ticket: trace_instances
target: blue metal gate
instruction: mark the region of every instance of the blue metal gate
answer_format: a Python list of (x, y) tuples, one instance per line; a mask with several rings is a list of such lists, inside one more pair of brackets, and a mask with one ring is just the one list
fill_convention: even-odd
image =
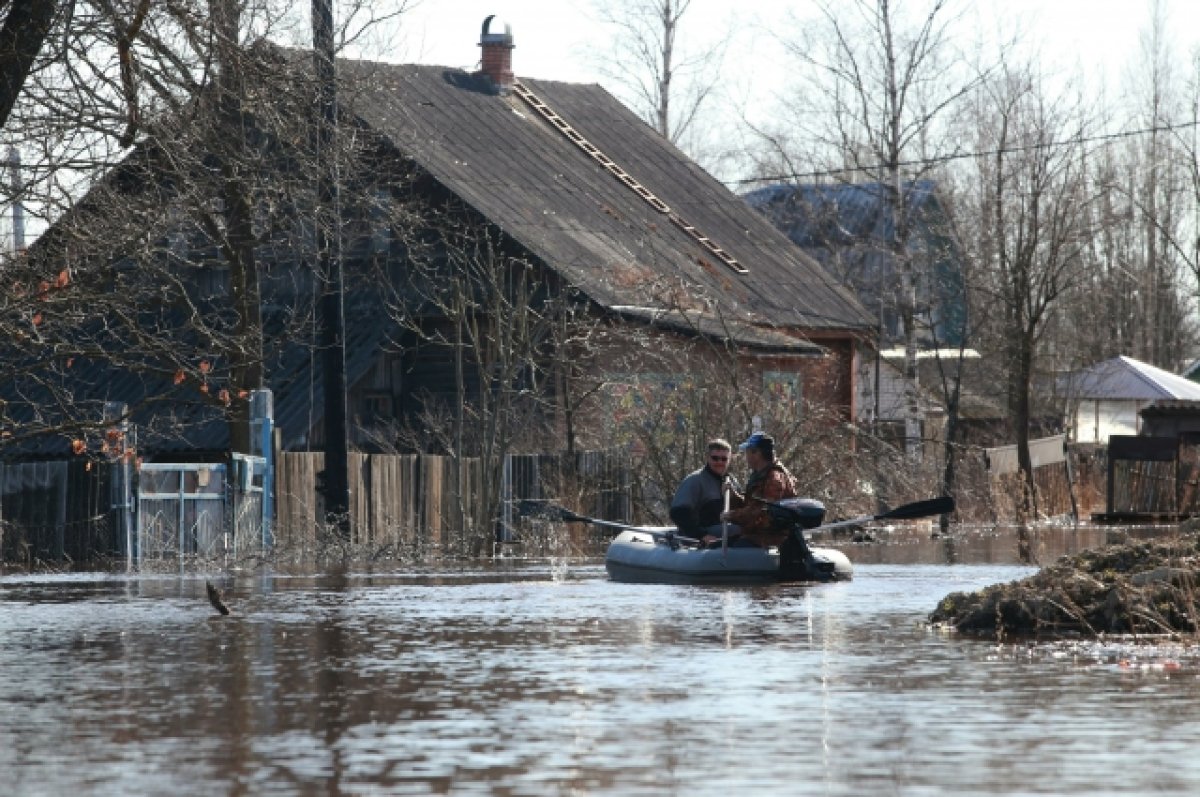
[(241, 555), (253, 550), (266, 551), (274, 545), (271, 531), (273, 476), (271, 460), (273, 427), (272, 393), (266, 389), (253, 391), (251, 397), (252, 446), (256, 455), (232, 454), (228, 468), (225, 463), (144, 463), (138, 467), (136, 511), (136, 545), (129, 558), (138, 560)]
[(139, 467), (138, 478), (136, 559), (140, 562), (149, 559), (183, 558), (190, 555), (211, 556), (226, 552), (230, 546), (226, 530), (226, 465), (218, 463), (144, 463)]
[(222, 463), (144, 463), (138, 470), (136, 560), (237, 555), (270, 548), (269, 501), (266, 497), (266, 462), (265, 458), (234, 454), (231, 469)]

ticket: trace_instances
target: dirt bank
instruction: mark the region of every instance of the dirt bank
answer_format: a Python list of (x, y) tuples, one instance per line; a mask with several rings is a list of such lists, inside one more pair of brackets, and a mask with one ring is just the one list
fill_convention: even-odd
[(931, 623), (968, 633), (993, 637), (1018, 636), (1051, 636), (1073, 632), (1096, 636), (1108, 633), (1132, 634), (1195, 633), (1200, 627), (1200, 535), (1186, 528), (1178, 535), (1155, 541), (1138, 541), (1090, 550), (1060, 560), (1027, 579), (993, 586), (974, 593), (955, 592), (943, 599), (930, 617)]

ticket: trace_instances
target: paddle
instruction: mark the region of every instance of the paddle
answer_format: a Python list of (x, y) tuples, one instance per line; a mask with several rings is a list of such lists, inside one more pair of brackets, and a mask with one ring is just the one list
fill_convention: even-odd
[(729, 512), (731, 501), (731, 488), (727, 477), (723, 483), (723, 504), (721, 544), (722, 556), (723, 560), (725, 559), (728, 547), (729, 527), (728, 521), (724, 520), (725, 514)]
[[(861, 524), (883, 520), (893, 520), (915, 519), (948, 513), (955, 511), (955, 500), (949, 495), (905, 504), (877, 515), (868, 515), (821, 525), (804, 530), (809, 533), (822, 530)], [(762, 499), (756, 499), (787, 512), (791, 511), (787, 506), (779, 502), (773, 502)]]
[(682, 536), (666, 528), (661, 531), (639, 526), (589, 517), (574, 512), (564, 507), (535, 499), (523, 499), (516, 504), (518, 513), (527, 517), (539, 517), (554, 521), (567, 522), (580, 522), (621, 531), (628, 530), (638, 531), (659, 538), (674, 540), (685, 545), (699, 543), (690, 537)]

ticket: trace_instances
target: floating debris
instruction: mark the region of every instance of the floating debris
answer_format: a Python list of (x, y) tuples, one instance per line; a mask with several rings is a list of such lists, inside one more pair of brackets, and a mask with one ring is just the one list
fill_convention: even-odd
[(209, 601), (216, 610), (222, 615), (226, 616), (231, 614), (230, 610), (223, 601), (221, 592), (210, 581), (206, 581), (206, 590)]
[(1181, 536), (1157, 542), (1136, 542), (1088, 550), (1059, 561), (1024, 580), (991, 586), (975, 593), (954, 593), (944, 598), (928, 618), (933, 625), (968, 633), (1004, 638), (1009, 635), (1059, 636), (1072, 633), (1095, 637), (1110, 634), (1156, 635), (1195, 635), (1200, 629), (1200, 536)]

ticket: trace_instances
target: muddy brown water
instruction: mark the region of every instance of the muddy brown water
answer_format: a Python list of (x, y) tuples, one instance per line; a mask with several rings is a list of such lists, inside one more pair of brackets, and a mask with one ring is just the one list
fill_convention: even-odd
[[(600, 560), (512, 560), (410, 573), (378, 571), (315, 575), (244, 573), (10, 575), (0, 577), (0, 790), (8, 795), (563, 795), (567, 794), (672, 795), (1193, 795), (1200, 792), (1200, 654), (1174, 643), (1071, 640), (1035, 645), (958, 638), (926, 628), (922, 622), (943, 595), (1031, 575), (1011, 531), (959, 532), (952, 540), (930, 540), (924, 532), (893, 531), (878, 545), (844, 547), (857, 566), (854, 582), (750, 589), (625, 585), (608, 582)], [(1040, 529), (1028, 549), (1043, 562), (1105, 541), (1107, 530)], [(206, 576), (225, 588), (234, 616), (219, 618), (203, 597)]]

